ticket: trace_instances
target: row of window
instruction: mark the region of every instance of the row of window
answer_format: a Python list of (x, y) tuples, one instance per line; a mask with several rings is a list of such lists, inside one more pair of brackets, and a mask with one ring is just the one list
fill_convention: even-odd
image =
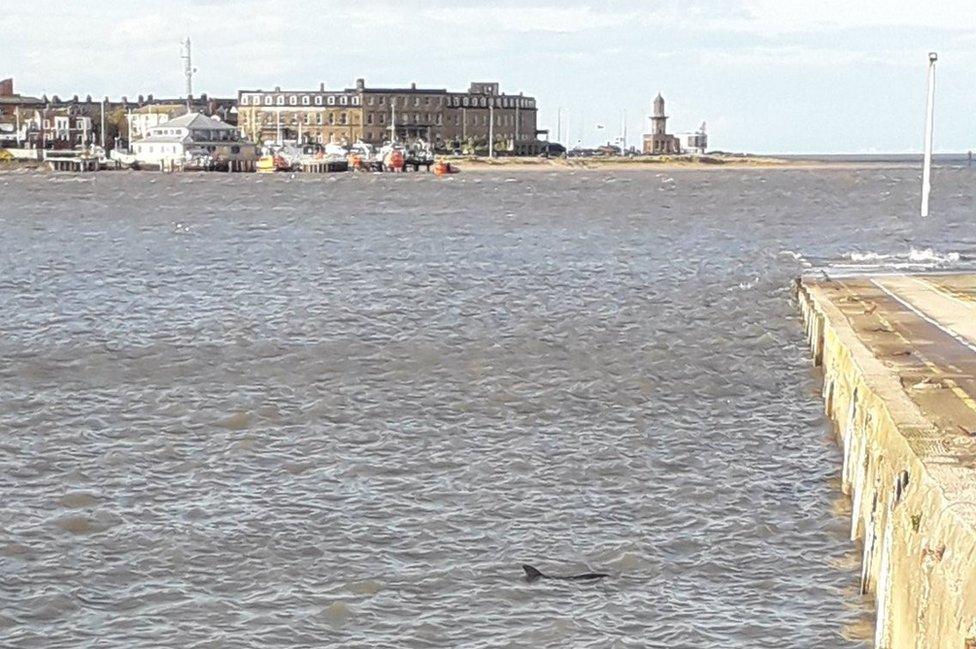
[[(54, 128), (58, 130), (66, 130), (70, 129), (70, 118), (66, 117), (55, 117), (54, 124)], [(90, 128), (90, 122), (85, 118), (76, 118), (76, 122), (75, 129), (81, 129)], [(51, 128), (51, 121), (48, 119), (43, 119), (43, 128), (47, 129)]]
[[(333, 112), (329, 113), (318, 112), (285, 116), (280, 120), (284, 124), (297, 124), (302, 121), (305, 125), (351, 125), (346, 112), (338, 113)], [(426, 124), (444, 126), (443, 114), (399, 113), (396, 117), (398, 124)], [(386, 113), (367, 112), (365, 121), (366, 125), (387, 125)], [(514, 127), (518, 126), (514, 115), (499, 114), (495, 116), (495, 126), (502, 127)], [(470, 115), (465, 122), (468, 126), (488, 126), (488, 114)], [(272, 125), (277, 124), (278, 120), (277, 116), (270, 114), (263, 114), (259, 121), (264, 125)], [(453, 115), (453, 126), (462, 126), (461, 115)]]
[(158, 147), (158, 153), (162, 154), (167, 153), (178, 153), (177, 145), (141, 145), (136, 148), (143, 149), (148, 153), (153, 154), (157, 152), (156, 150)]
[[(302, 116), (294, 114), (289, 116), (284, 116), (281, 120), (282, 123), (296, 124), (300, 121), (310, 125), (314, 123), (319, 125), (326, 124), (333, 125), (337, 124), (342, 125), (346, 125), (350, 123), (345, 112), (337, 114), (333, 112), (326, 114), (322, 112), (314, 113), (314, 120), (313, 113), (306, 113)], [(275, 124), (279, 121), (276, 116), (269, 114), (263, 114), (260, 119), (261, 124)]]
[(492, 104), (497, 108), (532, 108), (536, 105), (532, 98), (500, 96), (493, 97), (460, 95), (449, 96), (449, 106), (454, 107), (480, 107), (485, 108)]
[[(241, 94), (240, 105), (267, 106), (351, 105), (356, 106), (361, 105), (361, 97), (357, 95), (335, 94), (324, 95), (266, 94)], [(492, 104), (498, 108), (535, 108), (535, 101), (529, 98), (501, 96), (491, 97), (487, 96), (449, 95), (446, 105), (450, 107), (476, 107), (486, 108)], [(416, 107), (434, 105), (445, 106), (445, 96), (433, 97), (429, 95), (414, 95), (412, 104)], [(386, 105), (386, 95), (369, 95), (366, 99), (367, 106)], [(391, 97), (391, 103), (395, 102), (403, 106), (409, 105), (408, 96)]]
[(298, 95), (274, 95), (246, 94), (241, 96), (240, 105), (267, 106), (296, 106), (300, 104), (304, 106), (314, 105), (318, 106), (327, 105), (351, 105), (356, 106), (360, 105), (360, 97), (344, 95), (313, 95), (302, 95), (299, 99)]
[(153, 135), (183, 135), (182, 129), (172, 128), (167, 129), (165, 128), (152, 128)]

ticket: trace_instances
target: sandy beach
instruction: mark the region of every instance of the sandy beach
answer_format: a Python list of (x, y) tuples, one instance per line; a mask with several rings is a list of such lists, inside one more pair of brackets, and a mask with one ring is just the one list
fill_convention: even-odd
[(571, 158), (503, 157), (492, 159), (484, 157), (458, 156), (439, 157), (462, 171), (592, 171), (596, 170), (619, 171), (649, 171), (754, 169), (761, 170), (779, 169), (790, 170), (848, 170), (890, 168), (906, 169), (917, 167), (917, 163), (906, 161), (853, 161), (839, 160), (835, 161), (788, 159), (763, 156), (717, 156), (618, 158)]

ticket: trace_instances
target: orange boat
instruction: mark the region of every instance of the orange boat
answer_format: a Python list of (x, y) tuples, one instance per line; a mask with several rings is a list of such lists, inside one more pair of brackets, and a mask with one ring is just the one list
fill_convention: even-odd
[(397, 172), (403, 171), (405, 163), (405, 159), (403, 154), (399, 149), (394, 149), (385, 155), (384, 164), (387, 169)]
[(434, 164), (433, 169), (434, 174), (440, 176), (457, 173), (460, 171), (449, 163), (443, 161), (439, 161)]

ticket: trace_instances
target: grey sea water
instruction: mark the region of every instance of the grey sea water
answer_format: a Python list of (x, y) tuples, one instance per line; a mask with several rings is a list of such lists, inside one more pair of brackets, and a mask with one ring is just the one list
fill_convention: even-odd
[[(808, 265), (945, 268), (968, 265), (976, 252), (974, 175), (964, 169), (937, 170), (932, 219), (917, 218), (918, 171), (876, 170), (468, 173), (453, 177), (99, 174), (90, 176), (7, 174), (0, 180), (0, 647), (867, 647), (872, 604), (856, 593), (858, 550), (847, 539), (847, 505), (838, 488), (839, 454), (825, 419), (789, 285)], [(613, 574), (599, 583), (524, 582), (523, 561), (555, 574), (594, 569)]]

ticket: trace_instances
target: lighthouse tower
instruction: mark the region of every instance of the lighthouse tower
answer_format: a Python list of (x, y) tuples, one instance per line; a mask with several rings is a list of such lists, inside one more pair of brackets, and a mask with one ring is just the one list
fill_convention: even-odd
[(665, 113), (665, 101), (659, 92), (653, 102), (653, 110), (651, 119), (652, 123), (652, 134), (657, 135), (666, 135), (666, 125), (667, 117)]
[(652, 102), (651, 132), (644, 135), (643, 150), (644, 154), (661, 155), (681, 154), (681, 148), (678, 138), (667, 133), (666, 124), (668, 118), (665, 112), (665, 101), (660, 92)]

